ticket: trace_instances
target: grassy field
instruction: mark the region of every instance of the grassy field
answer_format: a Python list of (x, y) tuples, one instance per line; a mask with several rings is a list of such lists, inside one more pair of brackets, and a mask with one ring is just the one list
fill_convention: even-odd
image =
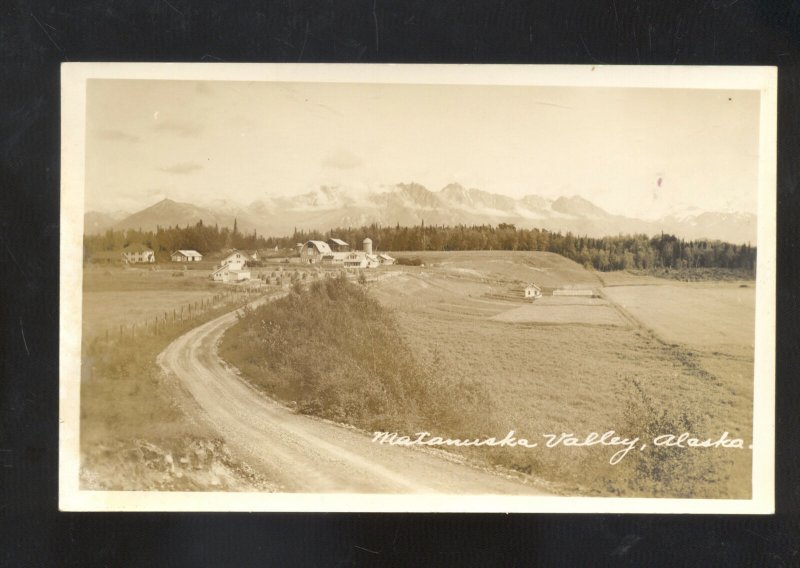
[[(156, 356), (169, 342), (190, 328), (231, 309), (245, 299), (239, 294), (220, 296), (222, 287), (207, 280), (208, 273), (188, 271), (184, 277), (173, 277), (172, 272), (135, 268), (98, 269), (90, 266), (84, 273), (82, 364), (81, 381), (81, 484), (88, 489), (135, 490), (205, 490), (217, 488), (231, 491), (258, 488), (269, 489), (269, 485), (233, 459), (216, 434), (191, 421), (178, 402), (176, 387), (162, 376), (155, 363)], [(158, 336), (141, 326), (133, 339), (128, 335), (130, 326), (188, 304), (210, 299), (216, 295), (218, 299), (199, 312), (194, 310), (192, 320), (186, 319), (160, 325)], [(121, 341), (117, 334), (119, 325), (126, 325), (126, 334)], [(111, 326), (110, 342), (105, 342), (104, 333)]]
[[(395, 312), (405, 340), (429, 365), (439, 365), (459, 380), (476, 381), (492, 392), (485, 409), (499, 433), (511, 429), (534, 437), (546, 432), (575, 432), (647, 429), (653, 426), (690, 428), (694, 434), (712, 437), (727, 431), (750, 444), (752, 424), (752, 332), (754, 320), (753, 287), (740, 289), (738, 283), (682, 283), (641, 275), (592, 273), (556, 254), (485, 252), (479, 253), (413, 253), (423, 259), (424, 267), (394, 267), (372, 286), (372, 293)], [(599, 450), (567, 450), (540, 452), (534, 457), (511, 452), (497, 452), (492, 458), (521, 470), (536, 472), (551, 480), (593, 494), (747, 497), (750, 491), (750, 453), (709, 450), (693, 456), (695, 472), (680, 471), (679, 457), (670, 456), (673, 475), (629, 482), (643, 457), (633, 456), (626, 467), (604, 467)], [(599, 288), (608, 297), (601, 299), (546, 297), (528, 304), (499, 296), (530, 280), (544, 287)], [(603, 281), (627, 285), (603, 288)]]

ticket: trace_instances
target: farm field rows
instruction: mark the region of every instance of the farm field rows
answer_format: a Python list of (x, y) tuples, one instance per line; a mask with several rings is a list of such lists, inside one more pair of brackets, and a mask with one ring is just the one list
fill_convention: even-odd
[[(543, 253), (500, 252), (470, 253), (407, 253), (424, 261), (425, 267), (398, 266), (373, 286), (373, 293), (385, 305), (394, 309), (407, 341), (424, 360), (455, 377), (472, 379), (488, 387), (493, 395), (485, 410), (498, 432), (512, 430), (535, 437), (545, 432), (586, 432), (625, 428), (625, 409), (631, 402), (633, 382), (637, 382), (658, 406), (676, 415), (687, 412), (702, 418), (702, 435), (716, 436), (725, 430), (750, 442), (752, 429), (752, 332), (754, 325), (753, 287), (740, 289), (737, 284), (685, 283), (636, 276), (637, 285), (604, 288), (599, 276), (560, 256)], [(532, 456), (508, 455), (514, 467), (550, 473), (550, 477), (567, 481), (577, 468), (575, 453), (551, 452)], [(750, 452), (737, 453), (708, 496), (748, 496), (750, 489)], [(602, 292), (605, 298), (544, 297), (532, 303), (496, 296), (532, 281), (546, 287), (592, 288)], [(621, 274), (615, 281), (630, 283), (632, 279)]]

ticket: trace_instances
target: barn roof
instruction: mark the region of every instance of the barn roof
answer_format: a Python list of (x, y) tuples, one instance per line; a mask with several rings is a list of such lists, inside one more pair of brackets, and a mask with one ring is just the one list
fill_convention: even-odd
[(131, 243), (123, 248), (122, 253), (130, 253), (153, 252), (151, 249), (140, 243)]
[(174, 252), (173, 255), (177, 253), (181, 254), (188, 257), (193, 256), (202, 256), (202, 254), (195, 250), (183, 249), (179, 249)]
[(342, 246), (349, 246), (348, 243), (340, 239), (336, 238), (333, 238), (329, 239), (329, 242), (332, 242), (337, 245)]
[(313, 245), (320, 253), (331, 253), (332, 251), (327, 243), (323, 241), (314, 240), (310, 240), (306, 243), (306, 247), (309, 244)]
[(386, 254), (381, 253), (381, 254), (378, 255), (379, 257), (385, 260), (395, 260), (394, 258)]

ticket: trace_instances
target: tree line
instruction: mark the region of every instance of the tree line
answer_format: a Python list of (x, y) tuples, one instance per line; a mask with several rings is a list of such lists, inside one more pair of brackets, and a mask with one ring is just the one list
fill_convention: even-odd
[(290, 243), (336, 236), (358, 248), (365, 237), (372, 238), (374, 250), (387, 251), (453, 251), (478, 250), (542, 251), (560, 254), (585, 266), (602, 271), (634, 269), (724, 268), (754, 272), (756, 259), (756, 248), (747, 244), (738, 245), (715, 240), (684, 240), (667, 233), (651, 237), (643, 234), (611, 236), (597, 238), (550, 231), (542, 229), (521, 229), (512, 224), (501, 224), (497, 226), (486, 225), (432, 226), (421, 225), (410, 227), (383, 227), (374, 225), (357, 228), (336, 228), (325, 234), (318, 231), (295, 231), (291, 238), (267, 239), (280, 247), (288, 247)]
[(194, 249), (204, 254), (228, 248), (245, 249), (281, 249), (285, 252), (294, 249), (296, 243), (337, 237), (349, 243), (355, 249), (360, 248), (364, 238), (370, 237), (375, 251), (455, 251), (478, 250), (542, 251), (560, 254), (585, 266), (602, 271), (640, 269), (722, 268), (755, 272), (756, 248), (747, 244), (735, 244), (714, 240), (685, 240), (669, 234), (650, 236), (644, 234), (609, 236), (597, 238), (537, 229), (521, 229), (512, 224), (443, 226), (422, 224), (410, 227), (369, 225), (360, 227), (339, 227), (326, 232), (314, 230), (297, 230), (289, 237), (264, 237), (255, 233), (242, 234), (235, 223), (233, 228), (203, 225), (200, 221), (194, 226), (161, 228), (154, 231), (129, 230), (125, 231), (109, 230), (102, 235), (85, 237), (84, 244), (88, 258), (93, 252), (118, 250), (130, 243), (142, 243), (155, 251), (157, 258), (165, 258), (176, 249)]
[(159, 227), (154, 231), (150, 230), (132, 229), (122, 231), (110, 229), (100, 235), (84, 235), (84, 257), (88, 259), (95, 253), (102, 252), (120, 251), (126, 246), (133, 244), (142, 244), (153, 250), (158, 260), (167, 260), (173, 251), (181, 249), (195, 250), (203, 254), (211, 253), (226, 249), (240, 249), (245, 250), (266, 248), (269, 246), (266, 239), (255, 231), (251, 233), (241, 233), (235, 220), (233, 228), (204, 225), (201, 220), (197, 224), (184, 227)]

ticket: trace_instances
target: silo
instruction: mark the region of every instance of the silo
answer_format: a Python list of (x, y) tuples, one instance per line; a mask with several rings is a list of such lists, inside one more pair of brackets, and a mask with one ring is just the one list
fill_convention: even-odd
[(372, 254), (372, 240), (368, 237), (363, 240), (363, 251), (367, 254)]
[(301, 243), (297, 243), (295, 246), (297, 254), (300, 255), (304, 245)]

